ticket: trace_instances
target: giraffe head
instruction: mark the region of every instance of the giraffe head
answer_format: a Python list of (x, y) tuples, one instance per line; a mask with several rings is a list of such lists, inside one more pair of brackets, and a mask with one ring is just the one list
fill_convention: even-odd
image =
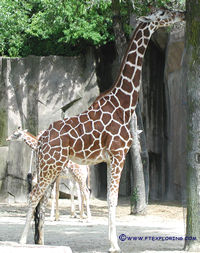
[(143, 16), (137, 19), (141, 22), (149, 23), (153, 23), (156, 27), (156, 28), (169, 26), (175, 23), (180, 22), (185, 20), (185, 12), (181, 11), (174, 11), (166, 9), (160, 9), (147, 16)]
[(17, 127), (19, 128), (11, 134), (6, 140), (7, 141), (16, 140), (22, 138), (23, 134), (28, 131), (26, 130), (22, 130), (21, 127)]

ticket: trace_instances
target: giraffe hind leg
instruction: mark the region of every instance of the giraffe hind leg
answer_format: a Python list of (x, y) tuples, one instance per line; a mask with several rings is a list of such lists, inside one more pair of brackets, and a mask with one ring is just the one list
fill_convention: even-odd
[(26, 244), (28, 233), (30, 225), (34, 212), (35, 209), (41, 199), (44, 195), (46, 191), (48, 188), (49, 184), (47, 184), (47, 183), (43, 185), (43, 188), (39, 187), (39, 183), (41, 182), (38, 182), (33, 188), (29, 196), (29, 206), (26, 218), (25, 226), (20, 239), (20, 244)]
[(46, 191), (44, 195), (41, 199), (39, 203), (40, 204), (39, 217), (39, 223), (38, 223), (36, 228), (35, 229), (35, 244), (45, 245), (44, 244), (44, 228), (45, 214), (46, 206), (52, 190), (53, 184), (51, 184), (47, 191)]

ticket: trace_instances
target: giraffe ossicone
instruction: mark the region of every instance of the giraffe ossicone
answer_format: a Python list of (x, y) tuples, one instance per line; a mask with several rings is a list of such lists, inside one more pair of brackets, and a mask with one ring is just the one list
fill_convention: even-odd
[(84, 112), (76, 116), (53, 122), (45, 132), (39, 137), (37, 150), (38, 156), (38, 165), (40, 173), (38, 184), (35, 186), (30, 194), (30, 203), (25, 226), (20, 242), (25, 244), (28, 229), (33, 212), (38, 203), (44, 195), (46, 190), (59, 174), (66, 165), (69, 160), (81, 164), (95, 164), (103, 161), (107, 163), (107, 196), (109, 213), (108, 217), (109, 227), (110, 252), (120, 252), (117, 239), (115, 219), (115, 215), (118, 197), (119, 182), (126, 155), (132, 143), (132, 138), (130, 130), (130, 122), (137, 103), (141, 80), (141, 72), (143, 59), (148, 43), (153, 32), (160, 27), (167, 26), (184, 19), (184, 12), (159, 11), (147, 17), (142, 18), (134, 33), (124, 58), (120, 72), (114, 86), (102, 95), (98, 97), (90, 107)]

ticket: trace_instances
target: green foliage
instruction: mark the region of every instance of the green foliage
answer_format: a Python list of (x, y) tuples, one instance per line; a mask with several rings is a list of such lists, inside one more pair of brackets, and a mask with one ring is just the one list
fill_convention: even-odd
[[(20, 56), (25, 56), (30, 54), (39, 55), (76, 55), (83, 51), (88, 45), (98, 47), (114, 39), (112, 27), (112, 0), (48, 0), (0, 0), (0, 55), (13, 57)], [(120, 8), (120, 14), (122, 21), (124, 30), (126, 34), (130, 33), (129, 19), (130, 15), (133, 11), (138, 15), (142, 15), (148, 13), (147, 1), (131, 0), (119, 0)], [(163, 6), (175, 1), (161, 0), (155, 0), (155, 6)]]
[(51, 54), (70, 55), (76, 54), (88, 45), (97, 46), (102, 45), (115, 38), (112, 33), (112, 20), (111, 1), (100, 1), (96, 4), (91, 5), (90, 1), (62, 0), (24, 0), (20, 1), (16, 0), (2, 0), (0, 4), (0, 22), (1, 26), (0, 31), (0, 55), (17, 56), (22, 56), (30, 54), (43, 55)]
[(25, 31), (29, 21), (28, 20), (28, 14), (30, 6), (29, 5), (25, 0), (20, 1), (16, 0), (1, 0), (0, 3), (0, 51), (1, 55), (8, 54), (6, 55), (13, 56), (18, 56), (21, 48), (23, 45), (24, 40), (26, 36)]
[(139, 198), (139, 194), (138, 196), (139, 192), (137, 188), (135, 188), (132, 193), (131, 197), (130, 198), (131, 207), (135, 206)]
[(141, 15), (145, 15), (150, 11), (150, 7), (159, 8), (177, 9), (184, 9), (185, 7), (185, 0), (156, 0), (152, 1), (146, 0), (134, 0), (134, 7), (136, 14), (140, 16)]
[(84, 40), (91, 44), (96, 45), (105, 43), (109, 39), (109, 35), (108, 28), (111, 27), (111, 19), (108, 10), (110, 4), (106, 3), (101, 5), (97, 8), (94, 4), (91, 9), (84, 1), (68, 0), (63, 1), (55, 0), (41, 0), (40, 5), (37, 12), (32, 16), (30, 25), (29, 32), (32, 36), (39, 37), (43, 39), (49, 39), (55, 36), (58, 42), (63, 42), (68, 43), (72, 45), (76, 45), (80, 40)]

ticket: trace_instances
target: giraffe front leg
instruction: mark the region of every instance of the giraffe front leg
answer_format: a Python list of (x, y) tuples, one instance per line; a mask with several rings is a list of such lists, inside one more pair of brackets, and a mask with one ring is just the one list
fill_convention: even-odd
[(76, 218), (75, 205), (74, 199), (75, 185), (76, 184), (73, 180), (73, 178), (70, 182), (70, 188), (71, 202), (71, 218)]
[(81, 213), (81, 194), (79, 185), (76, 181), (76, 185), (77, 197), (78, 201), (79, 213)]
[(50, 218), (52, 222), (54, 220), (55, 210), (55, 206), (56, 192), (56, 183), (53, 184), (52, 197), (51, 209)]
[(60, 216), (59, 211), (59, 188), (60, 180), (60, 176), (58, 176), (56, 180), (56, 211), (55, 220), (58, 221)]
[(87, 220), (88, 222), (91, 221), (91, 217), (90, 204), (89, 205), (90, 199), (90, 193), (85, 183), (84, 191), (86, 206), (87, 216)]
[(84, 195), (81, 189), (81, 206), (80, 215), (80, 219), (84, 219), (85, 218), (84, 209)]
[(118, 245), (118, 242), (116, 230), (116, 208), (118, 200), (118, 195), (119, 185), (121, 174), (122, 168), (123, 170), (124, 161), (117, 159), (113, 159), (113, 162), (110, 166), (108, 163), (107, 174), (107, 192), (108, 212), (109, 212), (108, 217), (109, 237), (110, 242), (111, 246), (109, 250), (109, 252), (113, 253), (120, 252), (120, 249)]

